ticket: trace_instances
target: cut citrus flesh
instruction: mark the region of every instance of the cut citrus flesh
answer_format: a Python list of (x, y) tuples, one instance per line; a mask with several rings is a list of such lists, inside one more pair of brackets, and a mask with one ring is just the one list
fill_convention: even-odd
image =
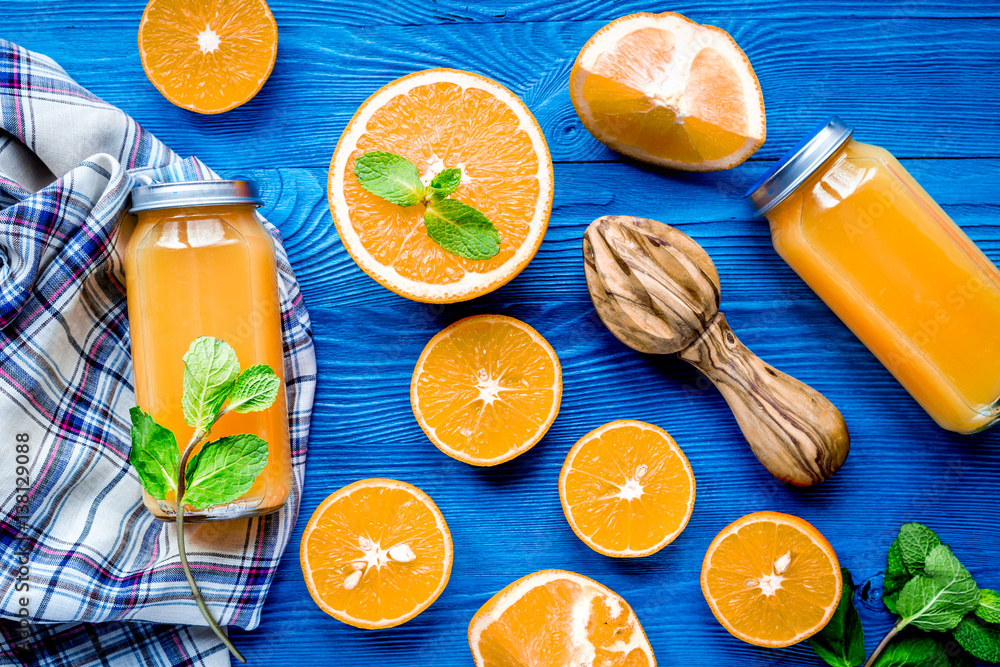
[(453, 552), (451, 536), (443, 515), (429, 496), (411, 484), (387, 479), (368, 479), (355, 482), (333, 493), (320, 504), (306, 525), (300, 544), (300, 562), (309, 593), (321, 609), (338, 620), (356, 627), (374, 629), (393, 627), (408, 621), (429, 607), (445, 588), (452, 570)]
[(827, 540), (808, 522), (795, 516), (769, 511), (748, 514), (726, 527), (714, 538), (704, 558), (701, 576), (702, 591), (715, 617), (735, 637), (759, 646), (782, 647), (797, 643), (813, 635), (825, 626), (835, 611), (841, 595), (842, 579), (837, 556)]
[(473, 617), (469, 626), (469, 642), (477, 667), (515, 667), (591, 665), (605, 667), (654, 667), (656, 663), (651, 647), (634, 612), (622, 597), (596, 581), (572, 572), (560, 570), (544, 570), (526, 576), (505, 587), (482, 606)]
[(430, 440), (443, 452), (456, 459), (478, 466), (492, 466), (519, 456), (539, 441), (554, 421), (559, 409), (562, 392), (561, 365), (551, 345), (530, 326), (514, 318), (498, 315), (477, 315), (457, 321), (434, 336), (425, 347), (416, 364), (411, 383), (411, 403), (415, 417)]
[(762, 91), (748, 58), (728, 33), (714, 26), (699, 25), (676, 13), (640, 13), (621, 17), (601, 29), (583, 47), (570, 73), (570, 97), (585, 127), (602, 143), (630, 157), (671, 168), (693, 171), (711, 171), (735, 167), (756, 151), (765, 139), (765, 117)]
[(138, 36), (139, 49), (143, 67), (150, 81), (174, 105), (203, 114), (221, 113), (242, 105), (256, 95), (270, 75), (276, 59), (278, 34), (274, 17), (265, 0), (150, 0), (141, 19)]
[(654, 425), (638, 421), (622, 420), (606, 424), (582, 437), (568, 453), (559, 477), (559, 492), (564, 513), (572, 529), (583, 542), (601, 554), (617, 557), (639, 557), (655, 553), (674, 540), (685, 528), (693, 510), (695, 495), (695, 479), (690, 465), (682, 450), (667, 432)]
[[(522, 101), (499, 83), (473, 73), (447, 69), (432, 69), (407, 75), (384, 86), (362, 104), (342, 134), (331, 162), (328, 187), (329, 206), (340, 237), (349, 254), (366, 273), (393, 292), (416, 301), (445, 303), (463, 301), (496, 289), (516, 276), (532, 260), (546, 232), (553, 198), (553, 169), (547, 146), (539, 125)], [(357, 158), (370, 151), (386, 151), (405, 157), (416, 165), (425, 184), (447, 167), (462, 170), (462, 181), (453, 197), (479, 210), (498, 228), (500, 239), (500, 253), (487, 260), (466, 259), (443, 249), (428, 236), (423, 221), (424, 204), (402, 208), (362, 189), (353, 171)]]

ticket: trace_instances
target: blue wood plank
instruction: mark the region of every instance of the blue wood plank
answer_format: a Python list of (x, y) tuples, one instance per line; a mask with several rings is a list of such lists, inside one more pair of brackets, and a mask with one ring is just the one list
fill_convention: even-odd
[[(524, 99), (539, 120), (556, 161), (605, 161), (619, 159), (584, 130), (570, 103), (567, 85), (569, 71), (581, 46), (607, 21), (559, 21), (412, 26), (389, 25), (349, 26), (336, 23), (337, 14), (281, 17), (281, 3), (274, 2), (280, 33), (278, 61), (271, 78), (254, 100), (231, 112), (209, 118), (169, 105), (145, 78), (136, 49), (136, 32), (142, 4), (130, 0), (124, 19), (108, 21), (101, 15), (50, 16), (36, 23), (31, 11), (5, 17), (4, 35), (28, 48), (47, 52), (97, 94), (133, 114), (145, 126), (182, 154), (195, 154), (218, 168), (272, 165), (321, 167), (327, 165), (342, 129), (361, 102), (382, 85), (413, 70), (444, 66), (473, 70), (501, 81)], [(809, 18), (775, 21), (753, 16), (713, 21), (730, 32), (746, 51), (760, 79), (767, 107), (769, 139), (754, 158), (774, 160), (830, 113), (838, 113), (900, 157), (1000, 157), (1000, 121), (988, 99), (1000, 86), (1000, 19)]]
[[(775, 509), (803, 516), (823, 531), (857, 579), (877, 586), (887, 547), (901, 522), (919, 520), (935, 527), (982, 584), (998, 589), (1000, 430), (966, 438), (942, 432), (774, 252), (764, 222), (752, 220), (740, 195), (771, 161), (825, 114), (835, 111), (858, 125), (858, 137), (910, 157), (961, 158), (906, 160), (906, 166), (995, 262), (999, 262), (1000, 143), (995, 90), (1000, 90), (999, 3), (963, 0), (753, 2), (696, 0), (652, 9), (679, 11), (730, 30), (749, 55), (761, 80), (768, 110), (769, 141), (750, 164), (714, 175), (671, 174), (619, 159), (585, 133), (569, 103), (565, 78), (580, 46), (609, 18), (650, 7), (637, 1), (449, 0), (433, 2), (274, 0), (281, 38), (277, 68), (259, 96), (245, 107), (218, 117), (201, 117), (172, 107), (145, 81), (134, 44), (143, 1), (3, 0), (2, 36), (53, 57), (92, 90), (125, 109), (181, 153), (195, 154), (231, 176), (248, 173), (262, 183), (268, 217), (281, 228), (314, 323), (320, 374), (302, 515), (256, 631), (232, 633), (252, 664), (333, 664), (339, 667), (470, 665), (465, 633), (470, 616), (495, 591), (525, 573), (552, 566), (575, 570), (609, 585), (632, 602), (662, 665), (819, 665), (808, 647), (763, 650), (732, 639), (712, 617), (697, 585), (701, 559), (711, 538), (727, 523), (752, 510)], [(535, 261), (511, 284), (471, 303), (444, 307), (411, 303), (379, 287), (352, 263), (337, 238), (325, 202), (325, 167), (342, 128), (363, 99), (386, 81), (418, 68), (447, 65), (491, 75), (521, 94), (542, 124), (558, 165), (551, 227)], [(853, 435), (853, 450), (843, 470), (819, 488), (795, 489), (777, 482), (755, 461), (720, 395), (683, 362), (634, 353), (608, 334), (594, 314), (583, 280), (579, 238), (590, 219), (610, 212), (643, 215), (676, 225), (702, 242), (717, 264), (723, 284), (723, 308), (739, 336), (764, 359), (820, 389), (842, 409)], [(429, 610), (401, 628), (379, 632), (356, 631), (324, 615), (308, 597), (297, 561), (298, 540), (308, 515), (330, 492), (359, 478), (384, 475), (415, 483), (433, 496), (449, 521), (455, 543), (455, 564), (449, 588)], [(443, 455), (424, 438), (409, 409), (408, 387), (413, 364), (426, 341), (443, 326), (468, 313), (508, 313), (533, 325), (554, 345), (564, 365), (563, 409), (550, 432), (532, 451), (495, 469), (474, 469)], [(668, 429), (688, 454), (699, 484), (693, 520), (677, 541), (653, 557), (625, 562), (598, 556), (575, 537), (562, 516), (555, 482), (564, 456), (577, 437), (618, 417), (644, 419)], [(891, 622), (877, 600), (861, 603), (869, 651)]]

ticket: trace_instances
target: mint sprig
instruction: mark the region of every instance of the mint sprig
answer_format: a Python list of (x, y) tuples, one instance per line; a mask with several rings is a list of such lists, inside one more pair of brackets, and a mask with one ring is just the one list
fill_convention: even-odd
[(241, 663), (247, 661), (222, 631), (208, 609), (188, 564), (184, 538), (184, 521), (185, 507), (205, 508), (232, 502), (247, 492), (267, 464), (268, 442), (253, 434), (230, 435), (204, 444), (195, 455), (194, 450), (206, 439), (213, 425), (229, 411), (241, 413), (265, 410), (273, 404), (281, 388), (281, 380), (270, 367), (263, 365), (252, 366), (241, 373), (236, 353), (228, 343), (211, 337), (198, 337), (183, 358), (184, 366), (182, 405), (186, 423), (194, 428), (194, 433), (180, 455), (176, 436), (137, 406), (130, 410), (132, 447), (128, 456), (146, 492), (155, 499), (164, 501), (171, 492), (176, 496), (176, 521), (180, 560), (192, 593), (201, 612), (215, 633)]
[[(907, 523), (902, 526), (888, 551), (883, 579), (883, 601), (887, 609), (900, 617), (864, 663), (864, 667), (925, 667), (929, 665), (958, 667), (972, 664), (973, 656), (989, 662), (1000, 662), (1000, 595), (991, 589), (980, 589), (969, 572), (945, 543), (928, 527), (917, 523)], [(858, 616), (848, 592), (850, 574), (844, 569), (845, 590), (839, 606), (828, 625), (810, 640), (818, 655), (833, 667), (857, 667), (863, 659), (863, 636), (859, 618), (856, 631), (847, 631), (845, 621), (851, 613)], [(898, 634), (908, 627), (913, 629), (897, 639)], [(850, 610), (844, 611), (845, 597), (849, 600)], [(924, 631), (923, 636), (913, 631)]]
[(416, 165), (402, 156), (383, 151), (373, 151), (360, 156), (355, 163), (354, 173), (363, 189), (394, 204), (405, 207), (421, 204), (425, 207), (423, 217), (428, 236), (445, 250), (467, 259), (479, 260), (488, 259), (498, 254), (501, 240), (497, 228), (484, 214), (473, 207), (449, 196), (455, 193), (461, 183), (462, 171), (458, 168), (447, 168), (436, 174), (426, 187), (420, 179)]

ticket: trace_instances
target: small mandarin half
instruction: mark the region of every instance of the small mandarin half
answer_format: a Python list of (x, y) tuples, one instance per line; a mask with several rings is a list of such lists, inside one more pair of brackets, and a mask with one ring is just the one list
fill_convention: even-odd
[(842, 591), (842, 577), (837, 557), (829, 542), (807, 521), (791, 515), (768, 511), (746, 515), (722, 530), (712, 541), (704, 558), (701, 575), (702, 591), (715, 617), (734, 636), (751, 644), (767, 647), (785, 647), (806, 639), (825, 627), (837, 607)]
[(411, 484), (387, 479), (366, 479), (350, 484), (326, 498), (315, 511), (306, 526), (300, 543), (300, 560), (308, 592), (321, 609), (338, 620), (358, 628), (377, 629), (397, 626), (413, 618), (432, 604), (445, 588), (451, 573), (453, 558), (452, 539), (443, 515), (429, 496)]
[(633, 610), (622, 597), (596, 581), (572, 572), (560, 570), (544, 570), (523, 577), (498, 592), (477, 611), (469, 624), (468, 639), (477, 667), (549, 666), (654, 667), (656, 663), (651, 647)]
[(141, 20), (138, 35), (139, 50), (143, 67), (150, 81), (172, 104), (204, 115), (222, 113), (245, 103), (255, 96), (271, 74), (276, 60), (278, 33), (274, 17), (265, 0), (149, 0)]
[(411, 405), (417, 421), (430, 440), (444, 453), (458, 460), (477, 466), (492, 466), (514, 458), (534, 446), (548, 430), (559, 411), (562, 392), (561, 366), (555, 351), (540, 334), (524, 322), (503, 315), (477, 315), (460, 320), (441, 331), (430, 340), (419, 357), (411, 380)]
[[(330, 209), (343, 245), (362, 270), (391, 291), (417, 301), (443, 303), (462, 301), (493, 291), (516, 276), (532, 260), (546, 232), (553, 198), (553, 170), (548, 148), (538, 124), (523, 102), (499, 83), (474, 73), (448, 69), (433, 69), (413, 73), (389, 83), (366, 100), (344, 130), (330, 164), (328, 190)], [(428, 236), (423, 216), (426, 205), (398, 206), (364, 190), (354, 172), (355, 163), (364, 153), (383, 151), (399, 155), (415, 164), (425, 186), (444, 169), (461, 169), (462, 179), (452, 197), (482, 212), (498, 229), (500, 240), (499, 253), (488, 259), (468, 259), (443, 249)]]
[(674, 540), (685, 529), (693, 510), (695, 495), (695, 479), (690, 465), (682, 450), (667, 432), (654, 425), (638, 421), (622, 420), (606, 424), (582, 437), (568, 453), (559, 477), (559, 492), (564, 513), (572, 529), (583, 542), (601, 554), (617, 557), (638, 557), (653, 554)]
[(570, 73), (570, 98), (585, 127), (600, 141), (612, 149), (636, 159), (671, 168), (692, 171), (711, 171), (731, 168), (745, 161), (765, 140), (765, 116), (761, 88), (749, 60), (730, 35), (717, 27), (698, 24), (677, 13), (638, 13), (619, 18), (598, 31), (583, 47)]

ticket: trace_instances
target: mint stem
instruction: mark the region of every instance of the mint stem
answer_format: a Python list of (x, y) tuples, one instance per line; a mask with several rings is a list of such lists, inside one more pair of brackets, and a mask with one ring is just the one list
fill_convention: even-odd
[(876, 647), (872, 654), (865, 663), (863, 667), (872, 667), (875, 663), (877, 659), (885, 649), (893, 637), (905, 627), (907, 623), (904, 619), (900, 619), (889, 631)]
[(202, 431), (196, 431), (183, 452), (179, 462), (178, 470), (176, 512), (176, 523), (178, 538), (179, 555), (183, 570), (194, 598), (199, 609), (213, 631), (238, 661), (245, 664), (245, 658), (222, 630), (212, 615), (205, 602), (187, 561), (183, 529), (184, 506), (183, 499), (185, 490), (187, 462), (194, 448), (207, 435), (208, 429)]

